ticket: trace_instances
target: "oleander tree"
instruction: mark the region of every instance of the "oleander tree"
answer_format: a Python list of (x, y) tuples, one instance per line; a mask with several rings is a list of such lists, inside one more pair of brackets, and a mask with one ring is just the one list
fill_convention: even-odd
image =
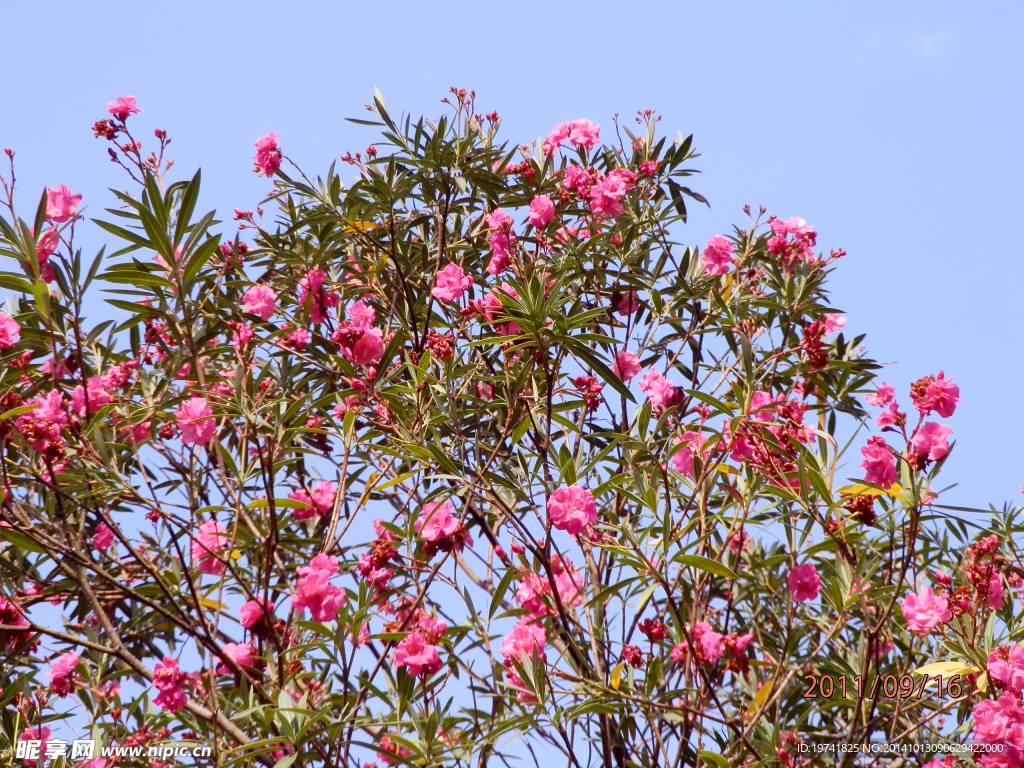
[[(959, 388), (941, 372), (921, 376), (901, 404), (827, 295), (826, 282), (845, 252), (820, 250), (815, 229), (802, 220), (746, 210), (742, 227), (687, 246), (687, 205), (706, 203), (692, 183), (693, 138), (666, 139), (649, 109), (628, 125), (563, 122), (542, 142), (510, 145), (499, 139), (499, 114), (478, 114), (474, 93), (453, 88), (438, 119), (395, 118), (377, 93), (364, 121), (374, 143), (315, 177), (297, 168), (273, 132), (256, 142), (255, 168), (274, 189), (255, 211), (235, 210), (233, 223), (199, 214), (200, 176), (172, 182), (165, 131), (144, 148), (135, 98), (117, 98), (93, 129), (129, 186), (89, 223), (78, 211), (83, 201), (63, 185), (44, 191), (34, 211), (20, 208), (11, 150), (0, 233), (8, 311), (0, 315), (3, 502), (0, 517), (0, 750), (12, 756), (19, 741), (93, 738), (107, 746), (189, 740), (212, 746), (216, 766), (505, 765), (627, 766), (852, 765), (858, 755), (816, 748), (867, 741), (990, 745), (982, 764), (1019, 767), (1024, 753), (1024, 652), (1016, 609), (1022, 577), (1013, 507), (980, 515), (939, 504), (938, 473), (947, 459)], [(76, 227), (102, 227), (116, 245), (89, 260), (75, 244)], [(154, 764), (150, 759), (91, 757), (89, 768)], [(875, 756), (875, 764), (924, 764), (925, 752)]]

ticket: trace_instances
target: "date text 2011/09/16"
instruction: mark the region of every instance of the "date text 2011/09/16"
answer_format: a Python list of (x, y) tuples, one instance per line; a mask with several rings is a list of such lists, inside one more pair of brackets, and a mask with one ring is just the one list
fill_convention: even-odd
[(810, 685), (803, 694), (803, 698), (831, 698), (836, 694), (843, 698), (868, 698), (874, 698), (878, 691), (886, 698), (923, 698), (930, 682), (934, 681), (936, 685), (932, 692), (941, 697), (945, 693), (952, 698), (958, 698), (964, 693), (960, 675), (955, 675), (945, 680), (941, 675), (933, 676), (924, 675), (918, 683), (909, 675), (904, 675), (898, 678), (894, 675), (876, 676), (869, 683), (862, 675), (851, 676), (849, 687), (846, 675), (833, 676), (829, 675), (816, 676), (812, 674), (804, 676), (804, 681)]

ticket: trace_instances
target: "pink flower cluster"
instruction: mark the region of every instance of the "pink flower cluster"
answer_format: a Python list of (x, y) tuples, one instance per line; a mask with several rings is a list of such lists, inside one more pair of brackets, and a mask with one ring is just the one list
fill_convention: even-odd
[[(693, 633), (697, 660), (713, 664), (717, 662), (724, 656), (725, 648), (722, 634), (715, 632), (708, 623), (697, 621)], [(670, 654), (673, 661), (678, 663), (685, 662), (688, 657), (688, 644), (685, 640), (674, 645)], [(746, 643), (742, 646), (745, 650)]]
[(732, 256), (734, 249), (734, 244), (722, 236), (716, 235), (709, 239), (703, 254), (703, 262), (705, 270), (711, 275), (718, 276), (726, 274), (730, 265), (734, 260)]
[(189, 674), (180, 671), (178, 660), (165, 656), (163, 660), (154, 666), (153, 686), (161, 692), (153, 699), (153, 703), (169, 712), (176, 712), (187, 704), (188, 697), (182, 686), (189, 680)]
[(331, 340), (339, 344), (342, 356), (348, 361), (357, 366), (366, 366), (379, 362), (384, 352), (383, 332), (379, 329), (371, 326), (377, 316), (374, 309), (360, 300), (351, 304), (348, 309), (348, 321), (340, 323), (338, 328), (331, 334)]
[(308, 609), (314, 622), (325, 623), (334, 620), (347, 598), (343, 591), (329, 582), (339, 569), (337, 557), (319, 554), (310, 561), (309, 567), (300, 567), (295, 570), (300, 577), (296, 585), (296, 593), (290, 597), (292, 607), (301, 614)]
[(68, 221), (76, 215), (78, 205), (82, 202), (82, 195), (72, 195), (69, 189), (62, 183), (55, 189), (51, 188), (47, 189), (47, 201), (45, 213), (47, 219), (56, 223), (62, 223)]
[(181, 434), (180, 439), (183, 444), (205, 445), (210, 442), (216, 429), (216, 421), (213, 417), (213, 410), (207, 403), (207, 399), (200, 397), (192, 397), (183, 403), (175, 414)]
[(991, 679), (1007, 690), (1017, 694), (1024, 690), (1024, 646), (1013, 644), (1009, 647), (1000, 645), (989, 653), (987, 670)]
[[(509, 684), (519, 689), (526, 687), (515, 666), (515, 660), (524, 665), (530, 662), (535, 653), (538, 660), (545, 660), (546, 635), (543, 627), (522, 617), (509, 634), (503, 640), (500, 650), (504, 659), (505, 677)], [(519, 701), (525, 703), (537, 703), (537, 698), (525, 690), (520, 690), (517, 696)]]
[(52, 663), (50, 671), (46, 674), (51, 681), (51, 692), (63, 698), (73, 691), (73, 676), (79, 661), (79, 655), (73, 651), (64, 654)]
[(474, 277), (466, 275), (462, 267), (456, 264), (449, 264), (437, 273), (435, 281), (435, 286), (431, 291), (432, 296), (443, 302), (456, 302), (466, 290), (474, 284)]
[(549, 519), (554, 528), (565, 531), (574, 536), (578, 536), (585, 532), (597, 519), (597, 510), (593, 493), (588, 489), (574, 485), (559, 488), (552, 493), (547, 502), (547, 510)]
[(649, 369), (642, 377), (639, 387), (642, 391), (646, 392), (653, 406), (657, 410), (665, 409), (676, 405), (681, 401), (683, 392), (679, 389), (660, 372)]
[(194, 565), (198, 563), (198, 571), (203, 574), (216, 575), (222, 574), (225, 568), (224, 563), (214, 554), (219, 552), (227, 545), (229, 538), (225, 535), (226, 529), (222, 524), (216, 521), (208, 521), (200, 525), (200, 533), (191, 541), (191, 556)]
[[(515, 595), (517, 602), (530, 613), (533, 619), (538, 619), (556, 612), (551, 585), (546, 572), (540, 573), (529, 571), (524, 575)], [(551, 570), (560, 601), (566, 610), (583, 604), (583, 581), (578, 571), (564, 556), (558, 555), (552, 558)]]
[(908, 624), (908, 630), (913, 632), (928, 633), (940, 624), (949, 622), (952, 618), (947, 596), (943, 594), (936, 594), (932, 587), (927, 587), (919, 593), (907, 595), (901, 603), (901, 610)]
[(327, 273), (319, 269), (313, 269), (308, 271), (299, 283), (300, 293), (298, 301), (300, 305), (308, 309), (311, 322), (316, 323), (326, 322), (329, 318), (331, 309), (335, 308), (340, 302), (340, 297), (336, 292), (329, 290), (324, 287), (328, 277)]
[(556, 126), (542, 143), (542, 150), (545, 156), (551, 156), (557, 152), (562, 142), (567, 139), (573, 144), (586, 150), (590, 149), (599, 143), (600, 126), (596, 125), (588, 120), (580, 118), (570, 123), (562, 123)]
[(277, 141), (279, 137), (274, 133), (270, 132), (255, 142), (256, 154), (254, 158), (255, 164), (260, 172), (268, 178), (272, 177), (276, 174), (280, 167), (282, 154), (278, 147)]
[(424, 541), (424, 550), (430, 557), (438, 551), (461, 550), (466, 542), (472, 545), (473, 541), (464, 524), (452, 512), (455, 506), (450, 502), (429, 502), (424, 504), (421, 516), (414, 522), (414, 529)]
[(813, 564), (804, 564), (792, 567), (788, 579), (788, 585), (794, 602), (800, 603), (816, 599), (821, 589), (821, 581)]
[(324, 515), (332, 510), (337, 491), (331, 481), (319, 482), (310, 492), (305, 489), (299, 489), (289, 494), (288, 498), (295, 501), (303, 502), (311, 506), (308, 508), (295, 508), (292, 513), (293, 517), (298, 520), (304, 520)]
[(243, 297), (243, 312), (259, 316), (261, 320), (266, 321), (273, 315), (277, 308), (276, 304), (277, 296), (276, 292), (267, 286), (261, 285), (255, 285), (247, 290)]
[(973, 741), (975, 748), (981, 747), (980, 764), (985, 768), (1019, 768), (1024, 762), (1024, 710), (1019, 692), (1004, 692), (997, 700), (987, 699), (979, 702), (973, 709)]
[(816, 234), (812, 226), (806, 224), (803, 219), (792, 217), (785, 221), (777, 220), (772, 221), (770, 225), (773, 235), (768, 241), (767, 246), (770, 253), (778, 258), (785, 268), (792, 269), (795, 263), (802, 261), (807, 261), (813, 263), (816, 259), (812, 250), (816, 243)]
[(406, 667), (410, 674), (416, 676), (429, 676), (439, 671), (443, 665), (437, 650), (437, 645), (447, 629), (447, 624), (443, 621), (438, 621), (426, 614), (419, 615), (417, 627), (400, 641), (395, 651), (395, 663), (397, 667)]

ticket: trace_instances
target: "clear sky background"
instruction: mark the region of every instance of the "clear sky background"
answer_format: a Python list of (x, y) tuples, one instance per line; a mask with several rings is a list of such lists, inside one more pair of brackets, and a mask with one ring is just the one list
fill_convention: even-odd
[[(685, 239), (694, 246), (744, 220), (742, 205), (762, 205), (782, 217), (798, 215), (817, 227), (820, 247), (847, 250), (831, 283), (835, 305), (848, 314), (848, 332), (866, 332), (870, 354), (891, 365), (883, 374), (909, 408), (908, 384), (940, 369), (960, 383), (962, 402), (949, 423), (959, 444), (942, 478), (962, 484), (942, 501), (971, 506), (1017, 502), (1024, 479), (1021, 218), (1024, 98), (1024, 6), (1018, 2), (860, 2), (415, 2), (177, 2), (3, 3), (0, 92), (0, 146), (16, 149), (23, 216), (31, 216), (41, 189), (62, 182), (84, 197), (91, 217), (113, 202), (107, 187), (125, 188), (125, 178), (89, 130), (111, 99), (130, 92), (145, 112), (132, 119), (136, 133), (151, 140), (153, 128), (167, 129), (180, 175), (204, 169), (203, 209), (254, 208), (269, 186), (251, 173), (254, 140), (271, 130), (279, 134), (282, 148), (308, 172), (321, 173), (345, 151), (362, 151), (374, 138), (373, 130), (343, 121), (361, 115), (376, 85), (392, 110), (437, 116), (449, 85), (475, 88), (481, 109), (503, 115), (502, 137), (514, 142), (531, 141), (562, 121), (586, 116), (610, 130), (614, 113), (627, 123), (638, 108), (656, 108), (669, 135), (694, 133), (702, 175), (692, 185), (712, 202), (710, 210), (693, 207)], [(106, 239), (92, 224), (78, 235), (91, 251)]]

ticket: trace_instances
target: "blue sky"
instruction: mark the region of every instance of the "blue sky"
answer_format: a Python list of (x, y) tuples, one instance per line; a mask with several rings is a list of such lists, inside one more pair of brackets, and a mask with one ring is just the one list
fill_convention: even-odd
[[(972, 506), (1018, 499), (1024, 476), (1021, 397), (1022, 261), (1017, 229), (1024, 172), (1021, 126), (1024, 109), (1023, 5), (1011, 3), (609, 3), (274, 3), (250, 2), (54, 4), (23, 2), (5, 4), (2, 59), (6, 75), (0, 83), (0, 146), (16, 149), (23, 215), (31, 214), (41, 188), (64, 182), (98, 215), (125, 180), (88, 129), (114, 97), (131, 92), (144, 111), (135, 124), (144, 137), (166, 128), (181, 176), (203, 168), (206, 209), (254, 208), (268, 186), (250, 172), (254, 140), (272, 129), (287, 153), (309, 172), (320, 172), (346, 151), (362, 151), (374, 138), (372, 130), (347, 123), (379, 87), (393, 110), (439, 115), (439, 100), (453, 84), (477, 89), (479, 106), (503, 115), (502, 136), (518, 143), (546, 134), (555, 123), (583, 116), (610, 128), (615, 112), (628, 122), (637, 108), (661, 111), (665, 132), (694, 133), (702, 175), (693, 185), (711, 200), (712, 209), (693, 210), (685, 237), (694, 246), (742, 221), (742, 204), (762, 205), (782, 217), (798, 215), (817, 227), (821, 247), (847, 250), (831, 283), (836, 306), (848, 313), (848, 331), (868, 333), (869, 352), (882, 362), (898, 361), (883, 373), (907, 406), (906, 386), (921, 375), (943, 370), (960, 384), (962, 403), (949, 423), (959, 444), (943, 476), (962, 485), (942, 500)], [(97, 228), (89, 227), (85, 242), (98, 247), (104, 240)]]

